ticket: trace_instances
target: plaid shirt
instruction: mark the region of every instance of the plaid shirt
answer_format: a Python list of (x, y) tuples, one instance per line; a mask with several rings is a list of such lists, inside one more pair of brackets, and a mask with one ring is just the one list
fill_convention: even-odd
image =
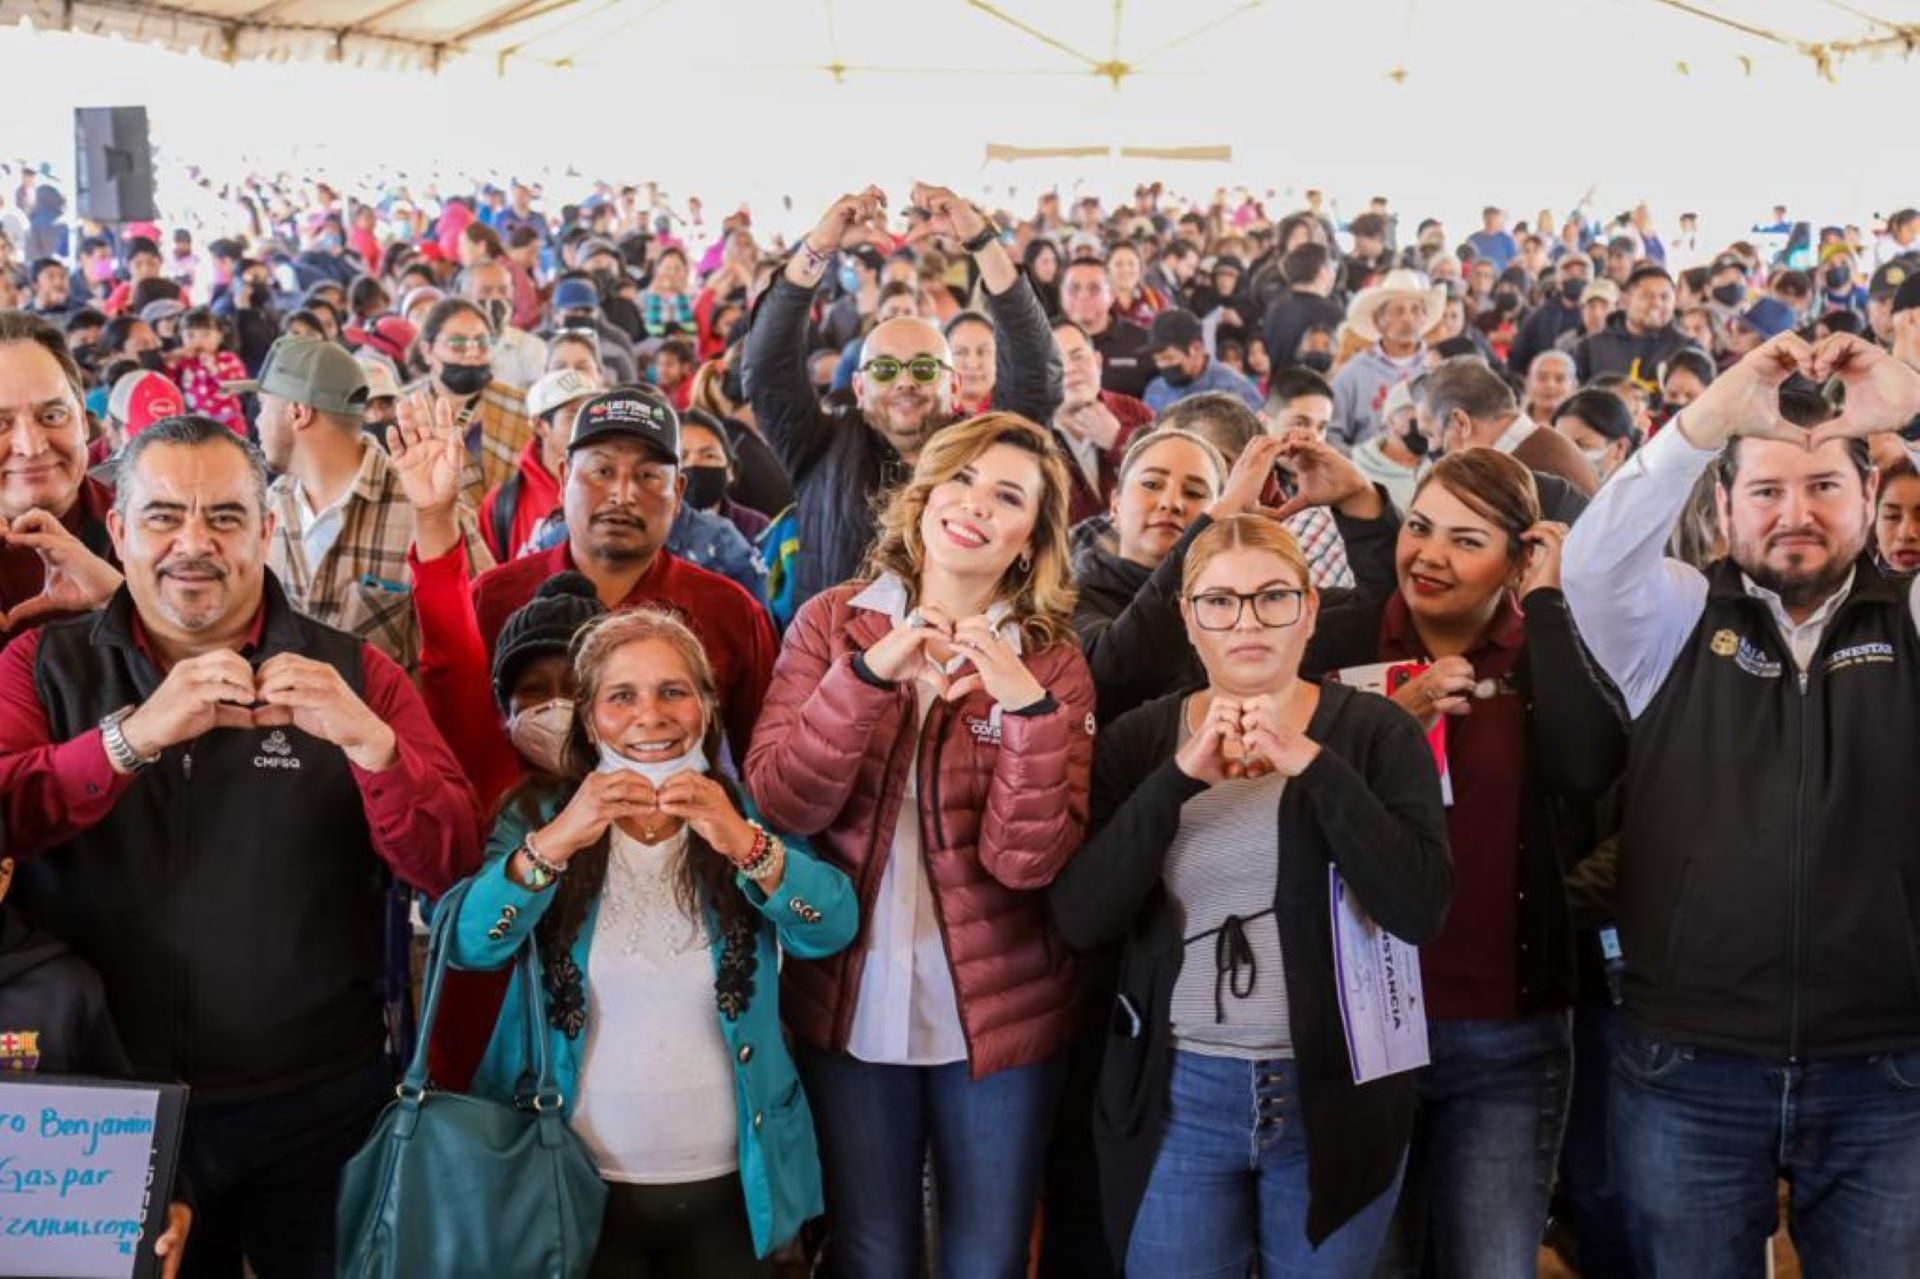
[(1324, 507), (1311, 507), (1289, 518), (1285, 526), (1293, 533), (1308, 561), (1313, 585), (1318, 589), (1337, 587), (1353, 588), (1355, 581), (1342, 540), (1332, 513)]
[[(369, 441), (364, 445), (362, 463), (342, 508), (342, 524), (336, 540), (317, 565), (308, 564), (301, 532), (304, 525), (300, 496), (292, 476), (282, 474), (268, 490), (268, 507), (277, 520), (267, 560), (295, 609), (323, 623), (356, 634), (395, 660), (411, 675), (418, 661), (419, 637), (407, 560), (415, 529), (414, 512), (384, 449)], [(469, 509), (463, 506), (459, 516), (470, 576), (494, 566)]]
[[(533, 436), (521, 391), (496, 379), (462, 409), (455, 422), (466, 432), (469, 458), (462, 476), (462, 500), (469, 511), (478, 511), (487, 493), (517, 473), (521, 454)], [(417, 380), (401, 389), (404, 396), (419, 392), (435, 394), (430, 377)]]

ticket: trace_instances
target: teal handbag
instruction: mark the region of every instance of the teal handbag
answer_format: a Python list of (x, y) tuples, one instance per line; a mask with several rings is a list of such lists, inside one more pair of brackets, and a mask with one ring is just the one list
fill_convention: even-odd
[(366, 1144), (343, 1170), (337, 1230), (339, 1274), (344, 1279), (478, 1279), (573, 1279), (586, 1273), (594, 1253), (607, 1192), (585, 1147), (564, 1121), (549, 1058), (540, 959), (530, 938), (516, 960), (529, 1042), (523, 1047), (534, 1090), (512, 1105), (427, 1087), (428, 1045), (450, 953), (449, 937), (470, 884), (462, 882), (444, 897), (435, 915), (418, 1041), (396, 1101), (386, 1107)]

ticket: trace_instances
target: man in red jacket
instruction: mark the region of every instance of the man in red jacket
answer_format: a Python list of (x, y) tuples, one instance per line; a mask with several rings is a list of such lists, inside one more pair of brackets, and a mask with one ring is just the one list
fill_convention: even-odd
[(256, 450), (214, 419), (180, 415), (151, 426), (128, 446), (110, 527), (127, 576), (98, 614), (49, 623), (0, 652), (0, 794), (23, 907), (97, 968), (137, 1076), (182, 1079), (192, 1087), (184, 1165), (198, 1197), (193, 1264), (209, 1273), (239, 1272), (244, 1259), (262, 1276), (331, 1276), (339, 1173), (391, 1096), (381, 995), (387, 877), (437, 895), (480, 864), (476, 804), (455, 760), (399, 666), (365, 641), (296, 613), (265, 564), (272, 523), (265, 507), (265, 464)]
[(502, 624), (551, 576), (572, 569), (587, 575), (610, 610), (655, 605), (679, 612), (699, 635), (714, 666), (731, 754), (741, 761), (772, 673), (777, 641), (765, 611), (744, 588), (668, 553), (665, 542), (685, 487), (679, 463), (679, 418), (669, 403), (648, 388), (626, 387), (596, 395), (579, 407), (560, 474), (568, 541), (484, 572), (468, 587), (457, 535), (459, 433), (450, 420), (431, 426), (404, 415), (396, 464), (405, 467), (417, 449), (429, 453), (443, 502), (417, 512), (412, 568), (423, 639), (419, 675), (423, 692), (442, 730), (462, 745), (470, 777), (483, 767), (496, 772), (501, 761), (517, 767), (486, 677)]

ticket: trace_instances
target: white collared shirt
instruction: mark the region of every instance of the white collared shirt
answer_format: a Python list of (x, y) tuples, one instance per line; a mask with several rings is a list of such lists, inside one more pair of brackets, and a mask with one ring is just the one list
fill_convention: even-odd
[[(924, 861), (917, 770), (920, 734), (936, 694), (930, 683), (915, 680), (917, 711), (912, 730), (915, 740), (890, 851), (872, 909), (848, 1047), (851, 1056), (878, 1064), (935, 1066), (967, 1060), (967, 1047), (940, 920)], [(883, 613), (897, 626), (906, 617), (909, 600), (906, 584), (894, 574), (884, 574), (850, 600), (850, 607)], [(1011, 608), (1001, 601), (986, 612), (1010, 646), (1019, 651), (1020, 633), (1008, 620)], [(966, 662), (958, 655), (945, 667), (951, 674)]]
[(1525, 413), (1520, 413), (1498, 439), (1494, 441), (1492, 447), (1497, 451), (1511, 455), (1526, 439), (1542, 428), (1531, 420)]
[(345, 507), (355, 494), (355, 485), (349, 484), (335, 501), (316, 512), (304, 487), (296, 484), (295, 508), (301, 518), (299, 534), (307, 565), (317, 568), (336, 542), (344, 526)]

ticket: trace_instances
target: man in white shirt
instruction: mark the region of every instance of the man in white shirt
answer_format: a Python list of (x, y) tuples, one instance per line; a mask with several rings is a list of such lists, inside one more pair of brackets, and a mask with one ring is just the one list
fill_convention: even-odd
[[(1748, 354), (1612, 475), (1564, 544), (1563, 589), (1588, 650), (1620, 691), (1633, 724), (1615, 906), (1624, 961), (1624, 1027), (1614, 1066), (1609, 1121), (1632, 1243), (1643, 1273), (1717, 1279), (1757, 1276), (1778, 1215), (1777, 1184), (1791, 1185), (1793, 1234), (1807, 1274), (1853, 1275), (1885, 1270), (1884, 1258), (1920, 1255), (1920, 982), (1914, 948), (1920, 857), (1911, 811), (1912, 778), (1920, 768), (1920, 604), (1911, 586), (1884, 578), (1866, 553), (1878, 480), (1861, 437), (1896, 429), (1920, 412), (1920, 374), (1860, 338), (1839, 334), (1814, 347), (1788, 331)], [(1700, 476), (1715, 465), (1730, 554), (1703, 573), (1662, 554)], [(1846, 408), (1838, 417), (1816, 391), (1783, 387), (1794, 375), (1843, 388)]]

